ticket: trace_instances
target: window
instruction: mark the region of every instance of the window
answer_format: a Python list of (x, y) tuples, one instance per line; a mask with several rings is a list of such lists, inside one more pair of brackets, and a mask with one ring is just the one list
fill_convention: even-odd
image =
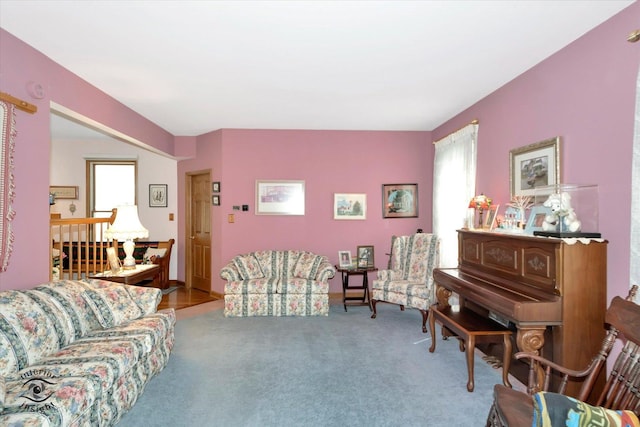
[(435, 144), (433, 206), (433, 231), (440, 239), (440, 267), (456, 267), (458, 263), (458, 240), (456, 230), (464, 226), (464, 222), (467, 216), (469, 200), (475, 195), (476, 165), (478, 124), (473, 123), (439, 140)]
[(137, 162), (133, 160), (87, 160), (88, 181), (88, 187), (89, 191), (87, 209), (88, 209), (87, 216), (92, 217), (110, 217), (112, 209), (120, 205), (132, 205), (136, 204), (137, 198)]

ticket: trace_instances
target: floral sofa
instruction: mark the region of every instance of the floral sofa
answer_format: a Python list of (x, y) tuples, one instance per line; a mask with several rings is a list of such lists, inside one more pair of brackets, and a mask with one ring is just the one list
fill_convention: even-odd
[(76, 281), (65, 280), (52, 282), (27, 290), (12, 290), (0, 292), (0, 426), (110, 426), (116, 423), (134, 404), (148, 381), (165, 367), (174, 343), (175, 313), (173, 309), (156, 311), (162, 295), (160, 289), (129, 286), (98, 280)]
[(336, 270), (326, 257), (305, 251), (287, 250), (265, 250), (239, 255), (233, 258), (221, 271), (221, 277), (227, 281), (224, 290), (225, 307), (224, 314), (229, 317), (264, 316), (313, 316), (328, 315), (329, 307), (328, 293), (329, 289), (328, 280), (335, 276)]

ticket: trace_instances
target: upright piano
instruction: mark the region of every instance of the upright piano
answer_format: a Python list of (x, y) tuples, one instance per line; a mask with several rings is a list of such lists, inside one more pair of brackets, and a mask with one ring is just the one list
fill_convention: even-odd
[[(577, 370), (585, 368), (597, 353), (605, 336), (607, 242), (603, 240), (587, 240), (565, 239), (469, 230), (458, 230), (459, 254), (457, 268), (443, 268), (433, 270), (438, 304), (447, 305), (452, 292), (459, 296), (461, 308), (470, 309), (499, 321), (515, 331), (515, 344), (518, 350), (541, 354), (559, 364)], [(523, 383), (527, 384), (526, 371), (517, 372), (517, 364), (512, 363), (513, 373)], [(567, 394), (575, 395), (581, 384), (573, 380), (567, 387)], [(599, 392), (604, 384), (603, 374), (593, 392)]]

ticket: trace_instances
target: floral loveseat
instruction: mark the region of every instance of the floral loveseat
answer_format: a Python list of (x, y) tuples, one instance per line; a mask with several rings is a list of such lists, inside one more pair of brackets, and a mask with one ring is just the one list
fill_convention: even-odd
[(99, 280), (77, 281), (68, 280), (48, 283), (29, 290), (12, 290), (0, 292), (0, 426), (109, 426), (115, 424), (134, 404), (148, 381), (165, 367), (173, 346), (174, 338), (175, 313), (173, 309), (156, 312), (161, 298), (160, 289), (129, 286)]
[(229, 317), (260, 316), (309, 316), (328, 315), (329, 307), (328, 295), (329, 287), (328, 280), (335, 276), (336, 270), (326, 257), (304, 251), (288, 250), (281, 251), (267, 250), (235, 256), (221, 271), (221, 277), (227, 281), (224, 290), (225, 307), (224, 314)]

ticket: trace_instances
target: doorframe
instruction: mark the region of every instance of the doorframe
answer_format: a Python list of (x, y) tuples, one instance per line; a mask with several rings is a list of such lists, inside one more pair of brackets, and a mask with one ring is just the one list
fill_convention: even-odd
[(212, 169), (201, 169), (203, 170), (189, 171), (185, 172), (185, 289), (192, 289), (192, 253), (191, 236), (192, 214), (191, 206), (192, 198), (192, 178), (196, 175), (209, 174), (209, 180), (211, 183)]

